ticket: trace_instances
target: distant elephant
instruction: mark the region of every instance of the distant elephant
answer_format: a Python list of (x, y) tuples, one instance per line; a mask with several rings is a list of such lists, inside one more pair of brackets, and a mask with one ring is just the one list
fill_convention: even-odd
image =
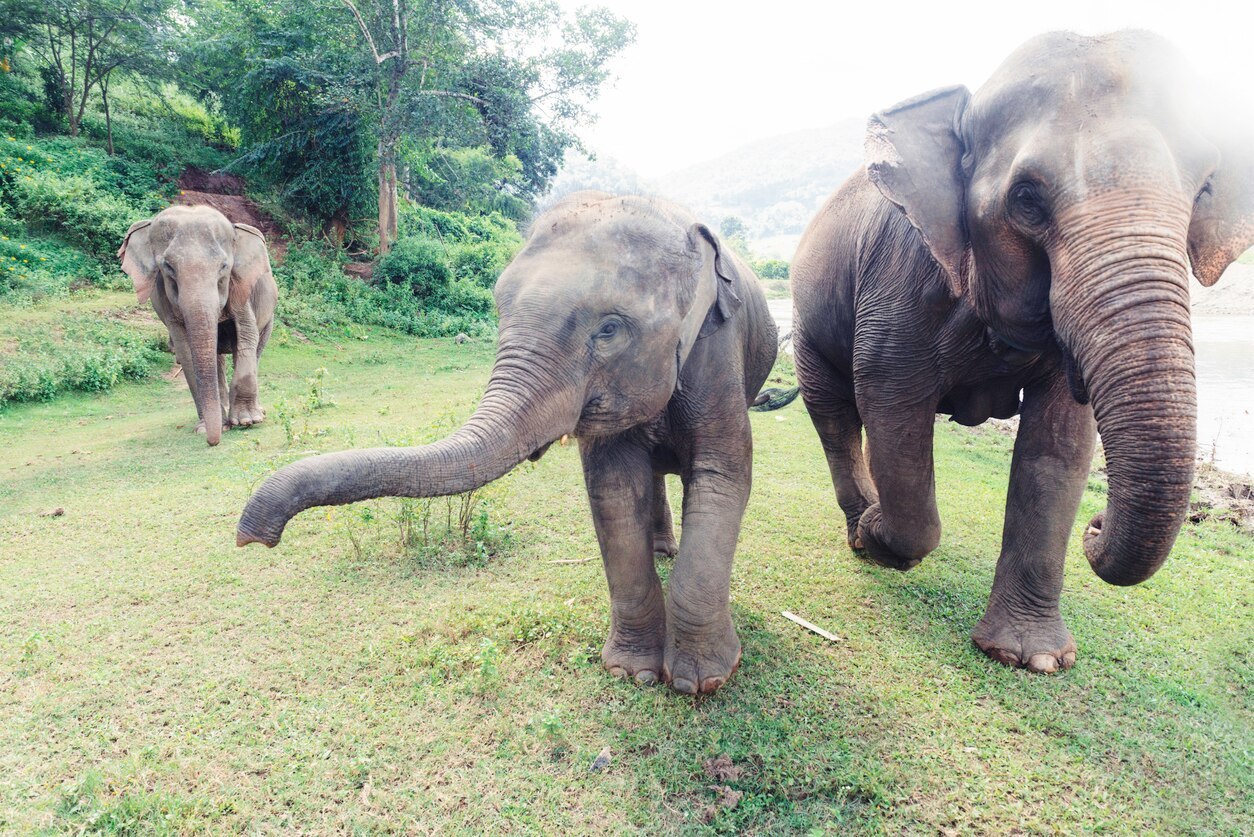
[[(649, 685), (661, 679), (682, 693), (712, 692), (728, 680), (740, 661), (741, 648), (729, 610), (729, 585), (735, 547), (751, 484), (752, 442), (747, 411), (774, 363), (777, 333), (762, 290), (751, 270), (705, 226), (677, 207), (659, 200), (585, 192), (566, 198), (537, 218), (527, 244), (502, 274), (494, 291), (500, 320), (497, 357), (481, 403), (463, 427), (439, 443), (417, 448), (350, 451), (312, 457), (284, 467), (266, 480), (249, 501), (238, 524), (237, 543), (277, 544), (287, 520), (308, 507), (343, 504), (382, 496), (425, 497), (461, 493), (486, 485), (567, 434), (578, 436), (587, 490), (611, 596), (611, 629), (601, 657), (609, 672)], [(684, 516), (677, 558), (665, 598), (653, 561), (655, 551), (675, 553), (675, 545), (663, 474), (680, 474), (684, 488)]]
[(1254, 240), (1254, 136), (1235, 136), (1213, 126), (1228, 114), (1206, 113), (1181, 61), (1167, 43), (1146, 32), (1122, 32), (1094, 38), (1056, 32), (1031, 40), (1011, 56), (973, 97), (962, 86), (936, 90), (877, 114), (870, 120), (866, 165), (838, 190), (808, 227), (793, 263), (796, 361), (803, 397), (824, 448), (852, 546), (883, 565), (909, 570), (938, 545), (941, 531), (933, 474), (933, 419), (938, 411), (965, 425), (1022, 414), (1013, 456), (1002, 547), (989, 604), (972, 637), (979, 648), (1002, 663), (1048, 672), (1073, 665), (1077, 648), (1059, 613), (1065, 549), (1091, 465), (1095, 427), (1102, 435), (1109, 475), (1108, 506), (1086, 529), (1084, 548), (1095, 573), (1111, 584), (1132, 585), (1149, 578), (1167, 558), (1187, 511), (1196, 455), (1196, 407), (1188, 274), (1210, 286)]
[[(232, 223), (218, 211), (208, 206), (171, 206), (151, 219), (132, 224), (118, 252), (124, 272), (131, 277), (140, 303), (151, 299), (156, 314), (167, 327), (173, 347), (193, 397), (199, 418), (196, 430), (206, 434), (209, 446), (218, 445), (224, 420), (232, 426), (247, 426), (261, 422), (265, 414), (258, 401), (257, 364), (271, 332), (277, 294), (264, 237), (254, 226)], [(225, 379), (225, 354), (233, 354), (233, 374), (229, 391)]]

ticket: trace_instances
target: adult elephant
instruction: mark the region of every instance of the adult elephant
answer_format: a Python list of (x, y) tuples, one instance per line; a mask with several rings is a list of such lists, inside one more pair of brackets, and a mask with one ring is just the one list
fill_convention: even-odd
[[(264, 238), (259, 230), (246, 224), (232, 224), (222, 213), (208, 206), (171, 206), (151, 219), (132, 224), (118, 252), (124, 272), (131, 277), (140, 303), (150, 300), (157, 315), (166, 327), (198, 412), (197, 432), (205, 433), (210, 446), (219, 444), (224, 421), (235, 427), (256, 424), (265, 418), (257, 394), (257, 364), (271, 331), (277, 294)], [(232, 382), (228, 390), (225, 377), (225, 354), (233, 354)]]
[[(249, 501), (238, 524), (237, 543), (278, 543), (287, 520), (308, 507), (343, 504), (383, 496), (429, 497), (471, 491), (502, 476), (525, 459), (538, 459), (552, 442), (569, 433), (578, 436), (587, 490), (611, 596), (611, 629), (601, 657), (610, 672), (648, 684), (662, 678), (682, 693), (710, 692), (724, 684), (740, 661), (740, 645), (729, 614), (729, 587), (733, 555), (751, 483), (752, 445), (747, 410), (775, 361), (777, 333), (754, 273), (707, 228), (678, 207), (658, 200), (585, 192), (567, 198), (536, 219), (528, 242), (495, 284), (500, 333), (496, 360), (480, 405), (466, 423), (448, 438), (424, 447), (350, 451), (312, 457), (284, 467), (266, 480)], [(653, 562), (654, 550), (673, 553), (675, 545), (663, 474), (679, 473), (684, 487), (683, 530), (665, 598)]]
[(822, 209), (804, 236), (793, 264), (797, 365), (803, 395), (826, 454), (852, 546), (883, 565), (909, 570), (938, 545), (940, 533), (933, 474), (933, 417), (938, 411), (965, 425), (1022, 414), (1013, 457), (1002, 546), (988, 607), (972, 636), (978, 646), (997, 661), (1048, 672), (1073, 665), (1077, 648), (1058, 611), (1065, 550), (1100, 430), (1109, 473), (1108, 506), (1087, 528), (1084, 549), (1096, 574), (1112, 584), (1131, 585), (1149, 578), (1167, 558), (1186, 513), (1194, 471), (1196, 407), (1187, 274), (1209, 286), (1254, 239), (1254, 136), (1232, 137), (1210, 128), (1216, 114), (1193, 113), (1197, 91), (1169, 44), (1146, 32), (1124, 32), (1092, 39), (1062, 32), (1038, 37), (1017, 50), (973, 97), (963, 86), (936, 90), (875, 115), (870, 121), (866, 169), (853, 175)]

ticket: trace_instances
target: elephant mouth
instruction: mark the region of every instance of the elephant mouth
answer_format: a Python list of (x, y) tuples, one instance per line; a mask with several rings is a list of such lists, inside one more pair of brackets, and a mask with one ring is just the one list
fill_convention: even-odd
[(1066, 375), (1070, 392), (1074, 400), (1081, 405), (1086, 405), (1090, 403), (1090, 398), (1082, 367), (1074, 355), (1061, 340), (1057, 340), (1057, 344), (1064, 360)]

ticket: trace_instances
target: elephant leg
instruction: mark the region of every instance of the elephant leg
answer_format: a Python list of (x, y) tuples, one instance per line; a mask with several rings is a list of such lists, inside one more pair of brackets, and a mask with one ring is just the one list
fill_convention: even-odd
[[(730, 678), (741, 660), (741, 645), (732, 623), (729, 599), (731, 570), (741, 521), (747, 503), (751, 480), (752, 445), (746, 414), (743, 427), (718, 439), (721, 450), (696, 453), (690, 466), (684, 469), (684, 500), (679, 554), (668, 580), (667, 615), (667, 636), (664, 676), (676, 691), (692, 694), (714, 692)], [(739, 449), (728, 447), (740, 441)]]
[(846, 518), (847, 541), (852, 548), (861, 549), (862, 545), (857, 536), (858, 523), (864, 511), (879, 499), (863, 451), (862, 420), (853, 401), (834, 392), (839, 375), (800, 337), (795, 341), (796, 367), (806, 408), (823, 448), (839, 504)]
[(258, 401), (258, 387), (257, 376), (259, 352), (263, 345), (250, 304), (244, 304), (234, 311), (235, 318), (236, 336), (228, 418), (229, 426), (250, 426), (262, 422), (266, 416)]
[(1095, 445), (1095, 422), (1092, 408), (1074, 402), (1063, 374), (1055, 374), (1049, 379), (1025, 389), (1025, 397), (1012, 462), (1001, 553), (987, 609), (972, 635), (975, 644), (992, 658), (1004, 664), (1050, 673), (1073, 665), (1077, 647), (1059, 612), (1066, 547), (1087, 480)]
[(933, 458), (933, 435), (936, 404), (928, 403), (904, 407), (897, 405), (863, 405), (860, 398), (860, 413), (866, 421), (867, 447), (878, 500), (866, 508), (859, 519), (856, 538), (871, 559), (884, 566), (905, 571), (914, 567), (940, 543), (941, 525), (936, 504)]
[(655, 474), (653, 484), (652, 542), (654, 554), (672, 557), (678, 553), (678, 545), (674, 535), (672, 514), (667, 494), (665, 474)]
[(611, 629), (601, 655), (606, 668), (617, 677), (631, 677), (643, 684), (655, 684), (661, 675), (666, 634), (666, 616), (661, 584), (653, 562), (652, 520), (654, 476), (648, 451), (620, 439), (580, 439), (580, 449), (588, 495), (609, 589), (611, 609)]
[(217, 357), (217, 373), (220, 402), (224, 406), (229, 404), (229, 398), (230, 394), (226, 374), (226, 356), (219, 354)]
[(853, 548), (860, 549), (864, 547), (857, 535), (859, 522), (866, 509), (879, 500), (863, 449), (862, 423), (855, 404), (848, 402), (835, 402), (825, 413), (813, 409), (807, 400), (807, 408), (823, 448), (839, 504), (846, 518), (848, 544)]

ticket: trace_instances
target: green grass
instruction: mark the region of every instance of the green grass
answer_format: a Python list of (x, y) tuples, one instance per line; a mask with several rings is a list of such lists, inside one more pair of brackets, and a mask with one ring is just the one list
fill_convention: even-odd
[[(74, 394), (0, 411), (0, 831), (128, 833), (261, 832), (590, 832), (657, 831), (867, 833), (1007, 832), (1252, 833), (1251, 539), (1220, 521), (1187, 526), (1168, 565), (1144, 586), (1106, 587), (1072, 546), (1062, 610), (1081, 648), (1078, 666), (1062, 676), (1033, 676), (988, 662), (967, 637), (982, 611), (997, 554), (1011, 439), (939, 424), (937, 485), (946, 531), (940, 549), (908, 575), (861, 563), (849, 551), (817, 440), (798, 402), (780, 413), (754, 414), (756, 480), (733, 575), (733, 610), (745, 649), (741, 670), (719, 694), (699, 700), (615, 681), (600, 669), (598, 654), (609, 620), (600, 562), (553, 564), (598, 555), (574, 446), (554, 448), (485, 492), (498, 555), (460, 566), (436, 565), (398, 545), (395, 499), (358, 507), (308, 512), (293, 521), (278, 549), (234, 548), (233, 524), (251, 488), (272, 469), (305, 453), (439, 435), (472, 410), (489, 370), (493, 347), (361, 329), (339, 344), (276, 339), (261, 362), (261, 395), (270, 417), (259, 429), (228, 432), (215, 450), (192, 432), (194, 410), (183, 382), (124, 383), (108, 394)], [(830, 644), (780, 618), (787, 608), (843, 637)], [(711, 779), (702, 764), (725, 753), (739, 770), (737, 778)], [(604, 746), (614, 759), (603, 772), (587, 769)], [(1089, 493), (1079, 519), (1099, 509), (1101, 495)]]

